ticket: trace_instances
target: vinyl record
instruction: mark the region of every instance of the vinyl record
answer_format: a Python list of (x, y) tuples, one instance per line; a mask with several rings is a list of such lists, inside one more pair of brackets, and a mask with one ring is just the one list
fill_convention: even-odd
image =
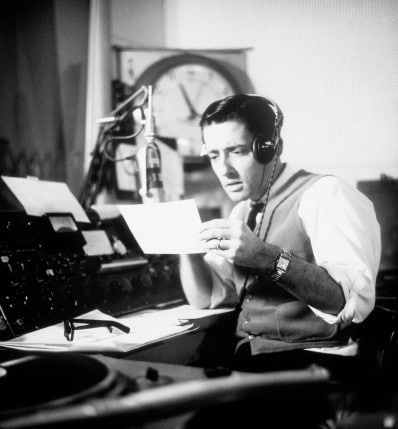
[(0, 364), (0, 389), (2, 396), (0, 403), (0, 418), (29, 413), (39, 409), (48, 408), (77, 403), (87, 398), (110, 396), (117, 396), (126, 388), (126, 381), (115, 371), (95, 358), (84, 355), (67, 353), (63, 354), (40, 356), (27, 356)]

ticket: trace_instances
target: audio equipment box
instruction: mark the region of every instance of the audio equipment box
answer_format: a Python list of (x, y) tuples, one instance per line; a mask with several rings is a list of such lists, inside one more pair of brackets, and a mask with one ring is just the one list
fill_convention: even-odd
[(178, 270), (178, 257), (174, 255), (144, 255), (121, 216), (102, 220), (94, 213), (89, 213), (90, 223), (77, 223), (71, 213), (48, 213), (42, 216), (30, 216), (22, 212), (0, 212), (0, 340), (4, 340), (54, 324), (96, 308), (114, 317), (154, 306), (161, 307), (184, 301)]

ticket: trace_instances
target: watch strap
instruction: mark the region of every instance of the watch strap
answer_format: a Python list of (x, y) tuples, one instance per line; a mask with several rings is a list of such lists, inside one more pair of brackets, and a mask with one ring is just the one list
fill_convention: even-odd
[(275, 261), (274, 271), (273, 272), (270, 276), (271, 280), (275, 282), (279, 280), (285, 273), (289, 265), (292, 256), (290, 252), (282, 248), (281, 252)]

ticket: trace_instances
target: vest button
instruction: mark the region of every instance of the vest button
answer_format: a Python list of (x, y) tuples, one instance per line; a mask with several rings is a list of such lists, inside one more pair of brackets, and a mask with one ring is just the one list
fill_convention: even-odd
[(246, 316), (245, 319), (245, 323), (249, 323), (250, 321), (251, 320), (249, 316)]

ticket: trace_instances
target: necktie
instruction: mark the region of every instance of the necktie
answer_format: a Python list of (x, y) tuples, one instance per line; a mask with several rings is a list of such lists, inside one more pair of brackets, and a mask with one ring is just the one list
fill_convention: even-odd
[(256, 217), (259, 212), (263, 209), (264, 205), (264, 203), (258, 203), (252, 202), (250, 203), (251, 209), (248, 216), (247, 224), (249, 228), (253, 231), (255, 229), (256, 223)]

